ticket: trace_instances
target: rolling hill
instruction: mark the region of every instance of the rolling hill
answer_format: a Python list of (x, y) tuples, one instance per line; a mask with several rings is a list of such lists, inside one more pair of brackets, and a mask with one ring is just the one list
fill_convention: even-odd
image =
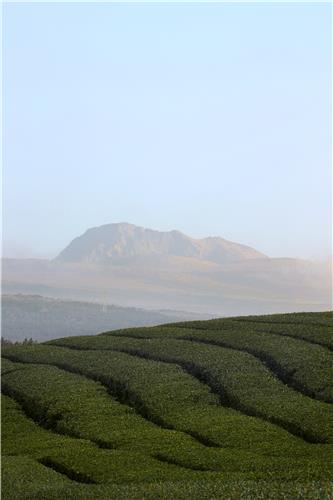
[(180, 498), (209, 499), (220, 498), (277, 499), (329, 499), (332, 492), (333, 404), (333, 312), (253, 316), (176, 323), (152, 327), (133, 328), (103, 333), (99, 335), (61, 338), (37, 345), (8, 347), (2, 352), (3, 474), (3, 498), (56, 499), (60, 498), (133, 499)]

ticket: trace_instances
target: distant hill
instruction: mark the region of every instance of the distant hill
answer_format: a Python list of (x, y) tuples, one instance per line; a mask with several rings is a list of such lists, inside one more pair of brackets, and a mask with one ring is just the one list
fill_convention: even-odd
[(56, 298), (113, 304), (129, 307), (160, 310), (164, 309), (194, 311), (202, 314), (223, 316), (305, 311), (322, 311), (332, 308), (331, 263), (318, 263), (292, 258), (270, 258), (254, 249), (216, 237), (194, 239), (177, 231), (161, 232), (142, 228), (129, 224), (122, 223), (107, 225), (90, 229), (70, 243), (56, 258), (51, 260), (31, 259), (3, 259), (3, 294), (36, 294)]
[(265, 255), (250, 247), (236, 243), (217, 237), (210, 237), (202, 239), (194, 239), (178, 231), (163, 232), (147, 229), (126, 223), (116, 223), (88, 229), (84, 234), (74, 239), (57, 257), (57, 261), (70, 262), (83, 262), (106, 263), (110, 260), (137, 257), (151, 257), (164, 256), (189, 257), (223, 264), (240, 260), (266, 257)]
[(2, 300), (2, 337), (12, 341), (21, 341), (28, 337), (38, 341), (46, 341), (60, 336), (96, 334), (101, 331), (138, 326), (147, 326), (189, 319), (201, 318), (199, 314), (171, 311), (159, 312), (133, 308), (128, 308), (111, 305), (105, 305), (94, 303), (60, 300), (34, 295), (3, 295)]

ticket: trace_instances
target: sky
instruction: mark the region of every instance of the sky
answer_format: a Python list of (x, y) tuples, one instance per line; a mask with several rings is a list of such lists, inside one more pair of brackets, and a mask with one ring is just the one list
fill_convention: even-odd
[(208, 4), (25, 3), (3, 5), (3, 252), (6, 257), (53, 257), (73, 239), (90, 227), (123, 221), (163, 231), (177, 229), (194, 237), (219, 236), (251, 246), (273, 257), (285, 256), (318, 259), (326, 258), (330, 254), (331, 236), (331, 129), (330, 4), (306, 3)]

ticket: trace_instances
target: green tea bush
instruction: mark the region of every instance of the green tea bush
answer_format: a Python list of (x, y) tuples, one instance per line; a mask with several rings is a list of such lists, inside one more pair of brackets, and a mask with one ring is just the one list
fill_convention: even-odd
[[(276, 424), (301, 437), (311, 442), (333, 442), (333, 416), (331, 406), (324, 402), (317, 401), (307, 397), (284, 384), (271, 373), (261, 361), (250, 354), (232, 349), (202, 344), (176, 339), (133, 339), (109, 336), (99, 336), (86, 338), (83, 348), (102, 349), (116, 349), (156, 360), (179, 364), (189, 372), (199, 379), (204, 381), (221, 399), (223, 404), (249, 415), (255, 416)], [(64, 345), (82, 349), (82, 339), (71, 339), (55, 341), (59, 345)], [(86, 357), (92, 354), (87, 352)]]
[(310, 344), (301, 340), (288, 337), (283, 338), (277, 335), (254, 331), (230, 330), (213, 331), (180, 329), (184, 334), (182, 338), (239, 350), (250, 353), (257, 357), (272, 370), (285, 383), (292, 386), (306, 395), (328, 402), (333, 403), (333, 354), (326, 349), (318, 345)]
[(333, 453), (332, 386), (332, 313), (298, 314), (238, 318), (182, 323), (163, 326), (106, 332), (101, 335), (60, 339), (45, 344), (9, 345), (3, 350), (2, 373), (2, 446), (3, 485), (2, 494), (3, 499), (126, 499), (191, 498), (196, 499), (327, 499), (332, 498)]
[[(173, 364), (143, 359), (122, 352), (104, 351), (83, 351), (51, 346), (38, 345), (30, 348), (25, 347), (15, 348), (15, 354), (8, 352), (6, 356), (14, 355), (17, 360), (34, 363), (49, 363), (87, 376), (104, 384), (121, 401), (131, 405), (143, 416), (158, 425), (188, 433), (208, 445), (248, 449), (252, 450), (255, 443), (258, 451), (265, 453), (271, 450), (273, 442), (279, 445), (279, 449), (293, 449), (303, 445), (303, 441), (277, 426), (258, 418), (246, 415), (228, 406), (220, 405), (218, 396), (211, 392), (210, 387), (184, 371), (181, 367)], [(107, 341), (109, 346), (125, 349), (128, 341), (132, 346), (127, 349), (133, 349), (132, 340), (106, 337), (97, 337), (92, 340)], [(169, 342), (158, 341), (155, 347), (166, 355), (170, 346)], [(184, 346), (191, 347), (189, 342), (183, 341)], [(138, 340), (141, 349), (143, 340)], [(147, 341), (151, 347), (153, 342)]]

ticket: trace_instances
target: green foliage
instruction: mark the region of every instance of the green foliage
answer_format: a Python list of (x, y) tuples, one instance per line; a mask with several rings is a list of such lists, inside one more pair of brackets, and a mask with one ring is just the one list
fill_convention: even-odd
[(171, 326), (181, 326), (187, 328), (196, 328), (208, 330), (227, 330), (225, 329), (260, 331), (268, 333), (275, 333), (284, 336), (289, 336), (305, 340), (311, 343), (318, 344), (333, 350), (333, 315), (331, 311), (326, 313), (304, 313), (284, 314), (265, 316), (251, 316), (203, 321), (180, 322)]
[(301, 314), (226, 319), (117, 331), (96, 336), (61, 339), (42, 345), (8, 346), (3, 352), (2, 372), (3, 400), (2, 407), (3, 499), (20, 498), (120, 498), (192, 498), (312, 499), (331, 498), (331, 485), (327, 481), (332, 475), (332, 440), (332, 406), (322, 400), (331, 398), (331, 355), (329, 348), (332, 313)]
[(1, 360), (1, 373), (2, 375), (6, 373), (11, 371), (15, 371), (26, 367), (24, 366), (26, 365), (18, 363), (14, 363), (8, 359), (7, 359), (3, 357)]
[[(293, 434), (298, 435), (311, 442), (333, 442), (333, 416), (330, 405), (309, 398), (283, 383), (258, 359), (247, 352), (177, 339), (138, 339), (116, 336), (100, 336), (81, 339), (70, 338), (57, 341), (57, 345), (65, 345), (77, 349), (120, 350), (132, 353), (142, 357), (181, 365), (189, 373), (202, 380), (212, 389), (214, 393), (219, 395), (224, 405), (279, 425)], [(129, 360), (128, 363), (143, 366), (142, 360)], [(83, 355), (89, 359), (95, 356), (93, 352), (87, 352)], [(110, 351), (110, 359), (117, 359), (117, 355)], [(328, 376), (320, 383), (324, 385), (330, 380)], [(184, 413), (175, 417), (178, 423)], [(145, 361), (150, 367), (152, 362)], [(222, 446), (224, 441), (218, 441)], [(143, 367), (144, 372), (148, 371)]]
[[(231, 408), (219, 404), (219, 398), (213, 394), (208, 386), (186, 372), (176, 365), (143, 359), (120, 352), (106, 351), (82, 351), (51, 346), (39, 345), (32, 348), (16, 348), (14, 354), (9, 352), (5, 355), (14, 355), (17, 360), (33, 363), (49, 363), (87, 376), (104, 384), (119, 399), (134, 407), (142, 416), (164, 427), (179, 430), (195, 436), (204, 442), (218, 446), (238, 448), (252, 450), (255, 445), (263, 454), (271, 451), (273, 442), (283, 452), (303, 446), (303, 442), (283, 429), (257, 418), (247, 416)], [(124, 348), (132, 339), (91, 337), (92, 342), (107, 342), (109, 349), (114, 340), (117, 346)], [(169, 344), (165, 346), (162, 340), (155, 347), (165, 354)], [(20, 387), (20, 377), (16, 378)], [(154, 341), (148, 341), (150, 347)], [(9, 374), (3, 383), (9, 379)]]
[(2, 459), (2, 492), (4, 500), (20, 499), (25, 500), (35, 499), (42, 500), (53, 500), (66, 499), (71, 500), (85, 499), (108, 500), (112, 499), (123, 500), (151, 500), (172, 498), (177, 499), (209, 500), (220, 499), (237, 500), (241, 499), (270, 500), (327, 500), (332, 498), (332, 492), (333, 484), (328, 481), (311, 481), (251, 480), (247, 480), (240, 477), (236, 479), (194, 479), (190, 480), (141, 482), (124, 484), (115, 484), (105, 483), (101, 485), (83, 484), (73, 481), (28, 457), (20, 456), (12, 456)]
[(181, 329), (184, 339), (228, 347), (253, 354), (269, 367), (284, 383), (293, 387), (308, 396), (328, 402), (333, 403), (333, 354), (325, 348), (319, 345), (310, 344), (302, 340), (288, 337), (281, 339), (281, 336), (247, 329), (209, 331), (205, 330), (195, 330)]

